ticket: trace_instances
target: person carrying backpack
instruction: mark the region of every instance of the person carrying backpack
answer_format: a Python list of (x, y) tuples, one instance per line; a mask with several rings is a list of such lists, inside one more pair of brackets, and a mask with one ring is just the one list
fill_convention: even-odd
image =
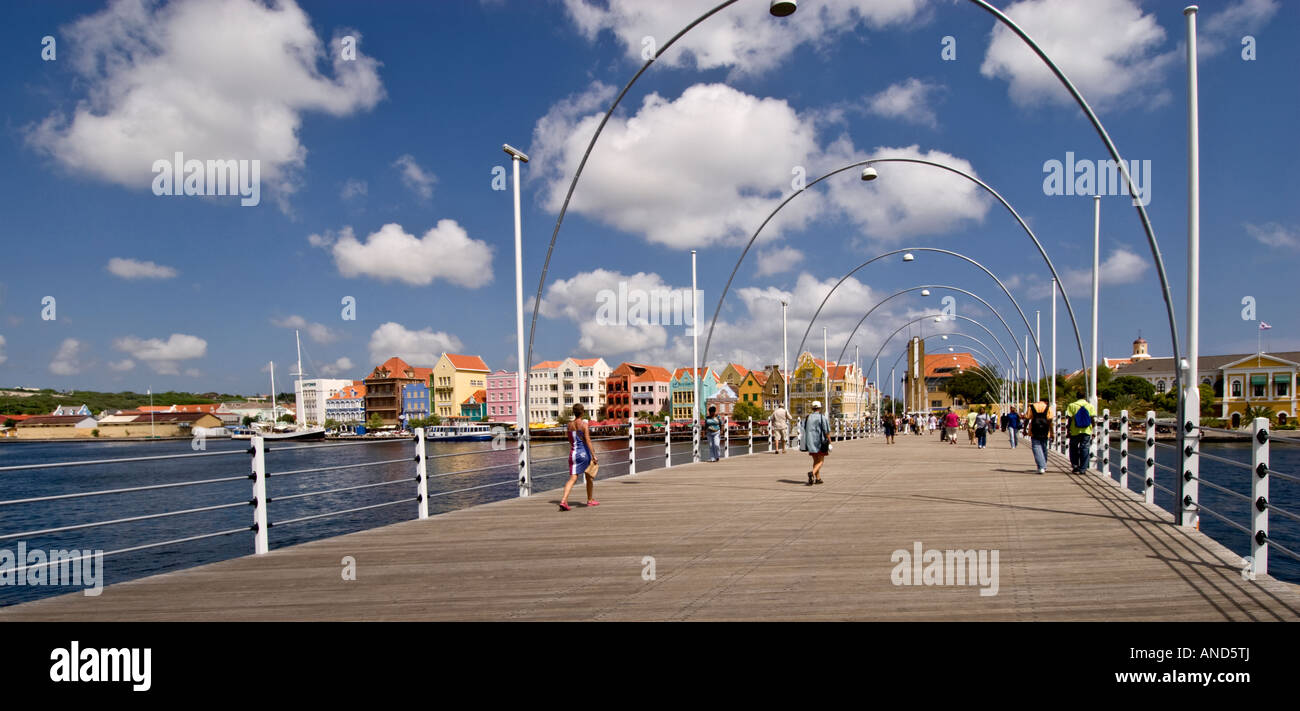
[(1094, 415), (1091, 406), (1087, 400), (1082, 397), (1068, 405), (1066, 413), (1068, 425), (1069, 439), (1069, 451), (1073, 474), (1083, 474), (1089, 469), (1091, 457), (1091, 445)]
[[(1044, 399), (1040, 399), (1031, 404), (1025, 422), (1025, 427), (1031, 439), (1031, 448), (1037, 469), (1039, 475), (1045, 474), (1047, 462), (1047, 453), (1050, 442), (1053, 438), (1053, 414), (1048, 403)], [(1013, 410), (1012, 417), (1018, 419)], [(1015, 433), (1014, 428), (1012, 436), (1014, 441)]]

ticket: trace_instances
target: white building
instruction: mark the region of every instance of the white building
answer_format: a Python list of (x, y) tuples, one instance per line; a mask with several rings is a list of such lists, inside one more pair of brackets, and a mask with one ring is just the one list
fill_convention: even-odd
[(568, 416), (574, 404), (582, 404), (593, 419), (597, 417), (606, 400), (606, 380), (612, 370), (602, 358), (576, 359), (571, 357), (561, 361), (547, 361), (534, 365), (530, 371), (529, 379), (530, 423), (556, 424), (562, 413)]
[(321, 425), (327, 417), (326, 406), (327, 399), (344, 389), (353, 385), (354, 381), (350, 379), (313, 378), (300, 380), (295, 383), (296, 409), (296, 425)]
[(355, 381), (325, 400), (325, 418), (346, 424), (360, 424), (365, 422), (365, 397), (366, 389), (363, 381)]

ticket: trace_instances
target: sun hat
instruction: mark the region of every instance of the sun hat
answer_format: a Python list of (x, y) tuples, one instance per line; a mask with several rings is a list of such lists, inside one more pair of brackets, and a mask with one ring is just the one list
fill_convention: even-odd
[(822, 405), (820, 401), (815, 400), (811, 404), (811, 408), (814, 409), (819, 409), (823, 406)]

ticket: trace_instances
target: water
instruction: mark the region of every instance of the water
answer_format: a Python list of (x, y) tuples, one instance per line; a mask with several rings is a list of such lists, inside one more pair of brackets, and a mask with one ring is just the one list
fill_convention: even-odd
[[(253, 550), (251, 489), (248, 441), (208, 440), (208, 452), (231, 451), (232, 455), (0, 473), (0, 501), (89, 491), (238, 476), (230, 482), (0, 507), (0, 535), (239, 502), (241, 506), (94, 528), (0, 540), (0, 549), (15, 551), (20, 539), (31, 549), (115, 550), (237, 528), (229, 535), (105, 557), (104, 585), (251, 554)], [(267, 456), (270, 498), (383, 482), (376, 487), (269, 503), (271, 549), (416, 518), (414, 444), (408, 439), (326, 448), (288, 443), (272, 447)], [(488, 442), (428, 444), (430, 515), (517, 496), (515, 448), (492, 452)], [(187, 441), (0, 444), (0, 465), (11, 465), (193, 453)], [(534, 442), (533, 451), (535, 491), (560, 487), (566, 479), (566, 442)], [(1249, 496), (1250, 473), (1244, 469), (1202, 459), (1201, 470), (1204, 479)], [(1200, 502), (1248, 528), (1249, 503), (1202, 485)], [(626, 438), (596, 440), (597, 450), (602, 453), (601, 479), (627, 474)], [(1240, 555), (1249, 555), (1247, 535), (1208, 515), (1201, 516), (1201, 530)], [(74, 590), (66, 587), (0, 586), (0, 607)], [(1271, 537), (1292, 550), (1300, 550), (1300, 524), (1277, 514), (1270, 517)], [(1290, 511), (1300, 511), (1300, 484), (1273, 478), (1269, 501)], [(1275, 444), (1272, 448), (1272, 469), (1300, 476), (1300, 445)], [(662, 438), (638, 439), (638, 471), (660, 468), (664, 462)], [(1280, 579), (1300, 584), (1300, 563), (1273, 549), (1270, 554), (1270, 574)], [(1204, 452), (1249, 463), (1251, 446), (1244, 444), (1205, 444)], [(275, 477), (278, 472), (400, 459), (392, 464)], [(293, 523), (287, 520), (387, 502), (394, 505)], [(1131, 456), (1130, 488), (1141, 491), (1139, 446)], [(673, 442), (673, 458), (679, 463), (689, 459), (691, 442)], [(1177, 451), (1160, 446), (1158, 462), (1175, 467)], [(1157, 489), (1156, 504), (1171, 511), (1173, 496)], [(1156, 480), (1172, 489), (1173, 473), (1159, 469)], [(732, 455), (745, 453), (744, 438), (732, 441)], [(1112, 447), (1113, 474), (1118, 479), (1118, 447)], [(756, 438), (755, 451), (766, 451), (766, 440)]]
[[(104, 557), (104, 585), (223, 560), (253, 553), (252, 483), (248, 441), (207, 440), (207, 452), (230, 451), (230, 455), (0, 473), (0, 501), (238, 476), (229, 482), (61, 500), (0, 506), (0, 536), (80, 524), (237, 503), (234, 507), (86, 529), (0, 539), (0, 548), (15, 552), (21, 539), (29, 550), (111, 551), (221, 531), (240, 530), (221, 536)], [(273, 444), (266, 456), (269, 504), (269, 546), (273, 549), (416, 518), (415, 442), (395, 439), (341, 447), (312, 447), (310, 443)], [(489, 442), (428, 443), (429, 515), (516, 497), (517, 452), (512, 441), (507, 450), (493, 451)], [(0, 466), (194, 453), (188, 440), (143, 442), (0, 443)], [(567, 472), (567, 442), (534, 442), (534, 491), (543, 491), (564, 485)], [(592, 438), (601, 458), (601, 479), (628, 473), (627, 438)], [(69, 587), (0, 586), (0, 607), (77, 590)], [(639, 472), (663, 466), (663, 436), (638, 442)], [(278, 472), (376, 462), (399, 460), (392, 463), (323, 472), (276, 476)], [(393, 505), (286, 524), (292, 519), (386, 503)], [(369, 484), (382, 484), (370, 488), (292, 499), (275, 498)], [(690, 442), (673, 442), (674, 462), (689, 460)], [(732, 446), (733, 454), (744, 453), (744, 446)]]

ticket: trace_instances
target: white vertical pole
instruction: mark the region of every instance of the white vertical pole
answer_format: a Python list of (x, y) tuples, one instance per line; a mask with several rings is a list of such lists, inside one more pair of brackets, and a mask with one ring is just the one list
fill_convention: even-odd
[(1198, 8), (1193, 5), (1184, 9), (1187, 25), (1188, 132), (1188, 245), (1187, 318), (1187, 367), (1182, 412), (1183, 421), (1180, 429), (1179, 448), (1184, 460), (1182, 483), (1181, 525), (1197, 526), (1199, 517), (1197, 512), (1199, 464), (1199, 275), (1199, 114), (1197, 36), (1196, 17)]
[(692, 310), (693, 366), (692, 375), (693, 391), (692, 414), (692, 441), (693, 445), (692, 462), (700, 462), (700, 425), (699, 420), (701, 395), (698, 348), (698, 334), (699, 330), (697, 296), (696, 250), (691, 250), (692, 288)]
[(514, 236), (515, 264), (517, 366), (518, 370), (516, 416), (518, 453), (519, 495), (525, 497), (531, 494), (529, 407), (528, 394), (529, 365), (526, 361), (523, 321), (522, 234), (520, 199), (520, 163), (528, 160), (527, 156), (506, 146), (512, 160), (513, 180)]
[(753, 420), (752, 416), (748, 418), (748, 447), (747, 454), (753, 454)]
[(1156, 462), (1156, 433), (1155, 412), (1148, 410), (1146, 416), (1146, 431), (1144, 453), (1144, 485), (1143, 492), (1146, 503), (1154, 503)]
[(1256, 418), (1253, 423), (1252, 431), (1252, 454), (1254, 477), (1252, 477), (1252, 531), (1254, 531), (1251, 542), (1253, 571), (1258, 574), (1268, 574), (1268, 553), (1269, 511), (1267, 505), (1269, 490), (1269, 435), (1268, 430), (1269, 420), (1265, 418)]
[(823, 355), (824, 387), (824, 411), (833, 414), (831, 399), (829, 395), (829, 383), (830, 365), (828, 360), (827, 343), (827, 329), (823, 326)]
[[(1110, 470), (1110, 411), (1107, 409), (1103, 411), (1101, 419), (1101, 436), (1100, 445), (1098, 449), (1098, 456), (1099, 460), (1096, 468), (1101, 475), (1109, 479), (1111, 477)], [(1094, 425), (1094, 441), (1096, 440), (1095, 427)]]
[(664, 435), (664, 468), (670, 468), (672, 465), (671, 442), (671, 425), (672, 421), (671, 416), (665, 420)]
[(423, 519), (428, 518), (428, 497), (427, 480), (426, 439), (424, 427), (417, 427), (416, 432), (417, 494), (418, 510), (418, 518)]
[(1052, 279), (1051, 322), (1051, 371), (1049, 375), (1050, 384), (1049, 387), (1050, 407), (1049, 411), (1054, 413), (1056, 410), (1056, 396), (1055, 379), (1057, 370), (1056, 359), (1056, 304), (1057, 282), (1055, 278)]
[(1121, 488), (1128, 489), (1129, 438), (1129, 414), (1127, 410), (1121, 410), (1120, 419), (1120, 457), (1119, 461), (1120, 469), (1120, 476), (1119, 483)]
[(635, 431), (635, 413), (629, 415), (629, 475), (636, 475), (636, 454)]
[(1035, 402), (1041, 399), (1042, 362), (1041, 355), (1041, 328), (1041, 311), (1036, 310), (1035, 331), (1035, 341), (1037, 350), (1037, 356), (1035, 359), (1035, 371), (1036, 375), (1035, 388)]
[(255, 554), (266, 554), (269, 549), (265, 453), (265, 441), (262, 435), (254, 435), (252, 439), (253, 451), (252, 455), (254, 514)]
[[(783, 354), (781, 380), (784, 398), (784, 408), (787, 413), (787, 418), (791, 415), (789, 392), (790, 392), (788, 358), (788, 347), (787, 316), (788, 302), (783, 300), (782, 305), (783, 340)], [(786, 440), (783, 444), (783, 450), (789, 447), (790, 443), (790, 433), (793, 428), (787, 427), (787, 431)]]
[(1099, 309), (1099, 281), (1100, 227), (1100, 196), (1094, 196), (1094, 244), (1092, 273), (1091, 354), (1091, 371), (1089, 377), (1089, 386), (1088, 397), (1093, 416), (1096, 417), (1097, 397), (1098, 337)]

